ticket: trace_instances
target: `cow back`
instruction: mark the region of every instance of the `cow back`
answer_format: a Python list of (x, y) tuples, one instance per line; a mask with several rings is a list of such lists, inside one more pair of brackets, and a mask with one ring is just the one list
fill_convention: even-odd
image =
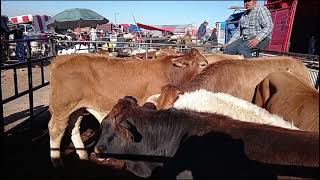
[(255, 96), (254, 103), (266, 109), (272, 113), (277, 114), (281, 116), (288, 121), (292, 121), (295, 125), (301, 129), (310, 131), (314, 131), (319, 132), (319, 92), (301, 78), (294, 75), (294, 74), (287, 72), (275, 72), (267, 76), (257, 87), (255, 92)]
[(301, 63), (289, 57), (271, 57), (267, 58), (258, 58), (254, 60), (242, 61), (235, 61), (229, 60), (221, 61), (214, 63), (210, 65), (206, 68), (191, 81), (179, 87), (182, 92), (203, 89), (214, 92), (221, 92), (229, 94), (251, 102), (253, 98), (255, 87), (269, 74), (273, 72), (282, 71), (290, 71), (300, 77), (308, 81), (309, 75), (307, 68)]

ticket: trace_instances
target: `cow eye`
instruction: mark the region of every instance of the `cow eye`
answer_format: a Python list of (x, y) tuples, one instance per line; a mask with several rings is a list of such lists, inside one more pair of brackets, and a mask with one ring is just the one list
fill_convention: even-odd
[(205, 68), (207, 64), (207, 63), (204, 62), (200, 64), (201, 69), (202, 68)]

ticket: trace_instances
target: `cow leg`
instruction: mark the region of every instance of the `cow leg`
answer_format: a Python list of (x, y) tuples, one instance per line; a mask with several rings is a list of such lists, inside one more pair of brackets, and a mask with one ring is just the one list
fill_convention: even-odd
[(73, 143), (76, 150), (76, 152), (81, 160), (88, 160), (88, 154), (86, 150), (83, 142), (82, 141), (80, 131), (80, 125), (83, 118), (82, 114), (77, 113), (74, 117), (71, 117), (77, 120), (76, 121), (74, 124), (74, 126), (71, 132), (71, 137), (72, 143)]
[(63, 165), (63, 163), (60, 156), (60, 147), (61, 141), (67, 126), (68, 117), (67, 117), (64, 119), (59, 119), (53, 115), (52, 116), (48, 125), (49, 134), (50, 138), (50, 152), (51, 160), (53, 164), (54, 167), (62, 167)]

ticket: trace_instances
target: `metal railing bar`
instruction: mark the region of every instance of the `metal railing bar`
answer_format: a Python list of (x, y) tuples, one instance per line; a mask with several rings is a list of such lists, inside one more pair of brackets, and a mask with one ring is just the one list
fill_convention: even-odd
[(32, 88), (33, 90), (32, 77), (32, 70), (31, 53), (31, 46), (30, 41), (27, 41), (27, 57), (28, 67), (27, 65), (28, 73), (28, 79), (29, 95), (29, 108), (30, 112), (29, 113), (30, 119), (33, 119), (33, 93)]
[[(22, 66), (28, 64), (27, 60), (26, 62), (21, 62), (9, 65), (6, 65), (2, 66), (2, 70), (12, 69), (16, 67)], [(44, 60), (51, 59), (49, 58), (53, 58), (56, 56), (47, 56), (49, 57), (44, 57), (33, 59), (30, 61), (33, 63), (38, 62)]]
[(41, 83), (44, 84), (44, 70), (43, 65), (44, 65), (43, 61), (40, 61), (41, 75)]
[(17, 73), (17, 69), (15, 66), (13, 69), (14, 75), (13, 73), (14, 79), (14, 85), (15, 95), (18, 95), (19, 91), (18, 93), (18, 88)]
[(9, 43), (24, 42), (37, 41), (46, 40), (53, 39), (57, 39), (52, 37), (48, 37), (46, 38), (33, 38), (25, 39), (11, 40), (7, 40), (3, 42), (5, 43)]

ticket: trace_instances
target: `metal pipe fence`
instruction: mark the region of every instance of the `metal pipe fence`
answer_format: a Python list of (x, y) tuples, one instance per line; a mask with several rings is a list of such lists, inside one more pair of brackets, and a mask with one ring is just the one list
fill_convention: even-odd
[[(2, 83), (0, 89), (1, 93), (0, 94), (1, 103), (0, 112), (1, 119), (0, 124), (0, 132), (2, 137), (4, 134), (4, 121), (3, 106), (7, 103), (12, 101), (25, 95), (29, 95), (29, 118), (24, 122), (19, 124), (19, 126), (28, 122), (43, 111), (35, 115), (34, 113), (33, 92), (45, 86), (49, 85), (49, 82), (44, 80), (44, 71), (43, 67), (44, 65), (44, 61), (47, 61), (56, 56), (55, 49), (55, 43), (53, 38), (34, 38), (30, 39), (20, 40), (15, 40), (5, 41), (4, 43), (12, 44), (13, 43), (22, 43), (26, 44), (26, 56), (24, 56), (23, 61), (12, 64), (7, 65), (1, 64), (0, 70), (8, 70), (13, 69), (14, 90), (14, 94), (10, 96), (3, 99), (2, 92)], [(32, 58), (32, 47), (30, 43), (34, 41), (41, 41), (49, 44), (50, 52), (48, 56), (39, 58)], [(28, 89), (24, 91), (20, 92), (18, 91), (17, 70), (16, 69), (27, 66), (28, 82)], [(32, 79), (32, 65), (40, 62), (41, 74), (41, 84), (37, 86), (33, 86)]]

